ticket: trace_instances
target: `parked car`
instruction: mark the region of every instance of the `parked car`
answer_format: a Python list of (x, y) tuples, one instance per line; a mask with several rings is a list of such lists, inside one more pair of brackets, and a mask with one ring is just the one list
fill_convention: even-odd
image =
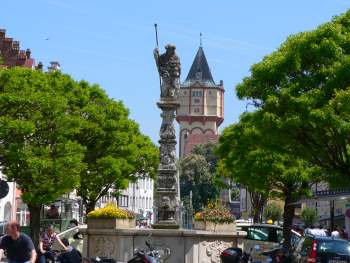
[(295, 250), (292, 255), (293, 262), (296, 263), (345, 263), (350, 262), (350, 246), (347, 240), (340, 239), (338, 238), (326, 237), (307, 235), (301, 239)]
[[(247, 222), (240, 222), (236, 224), (237, 230), (245, 231), (248, 234), (243, 242), (242, 250), (250, 255), (253, 261), (268, 262), (268, 258), (264, 255), (262, 255), (262, 252), (271, 250), (279, 246), (283, 241), (283, 227), (271, 224), (255, 224)], [(293, 230), (292, 229), (291, 243), (292, 247), (296, 247), (302, 237), (301, 234)]]

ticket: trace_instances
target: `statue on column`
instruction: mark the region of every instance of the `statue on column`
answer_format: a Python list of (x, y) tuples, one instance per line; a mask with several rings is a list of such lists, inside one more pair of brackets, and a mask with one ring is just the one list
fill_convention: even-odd
[(177, 98), (180, 87), (180, 81), (181, 67), (179, 58), (175, 52), (176, 46), (169, 44), (165, 46), (166, 52), (163, 54), (159, 55), (159, 49), (155, 48), (153, 53), (154, 55), (159, 74), (161, 78), (161, 98), (172, 99), (176, 100)]

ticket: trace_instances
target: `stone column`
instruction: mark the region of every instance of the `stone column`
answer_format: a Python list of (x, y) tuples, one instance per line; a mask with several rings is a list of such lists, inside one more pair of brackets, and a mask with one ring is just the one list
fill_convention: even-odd
[(178, 172), (176, 168), (176, 135), (174, 125), (174, 120), (176, 111), (179, 107), (178, 96), (180, 85), (180, 62), (175, 52), (175, 46), (171, 45), (166, 45), (166, 53), (159, 55), (158, 49), (155, 49), (154, 54), (161, 81), (161, 87), (160, 101), (156, 104), (162, 111), (161, 115), (162, 121), (160, 132), (160, 165), (159, 163), (154, 203), (155, 211), (155, 223), (152, 228), (179, 228), (179, 183)]

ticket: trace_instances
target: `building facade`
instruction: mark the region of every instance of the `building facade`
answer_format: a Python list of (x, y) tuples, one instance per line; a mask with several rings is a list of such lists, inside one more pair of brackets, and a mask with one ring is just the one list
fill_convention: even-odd
[(121, 190), (119, 196), (115, 197), (112, 190), (106, 195), (102, 197), (96, 207), (102, 207), (111, 202), (116, 203), (118, 207), (132, 211), (136, 214), (138, 219), (145, 221), (149, 224), (153, 223), (153, 198), (154, 183), (153, 179), (147, 177), (139, 178), (135, 183), (129, 183), (128, 188), (124, 190)]

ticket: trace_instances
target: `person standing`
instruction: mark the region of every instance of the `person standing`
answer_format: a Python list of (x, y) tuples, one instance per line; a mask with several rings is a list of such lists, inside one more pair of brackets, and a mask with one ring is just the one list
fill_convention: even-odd
[(25, 234), (20, 232), (20, 226), (16, 221), (12, 221), (8, 223), (6, 229), (7, 233), (0, 241), (0, 249), (6, 251), (8, 260), (9, 263), (35, 263), (37, 255), (34, 246), (33, 242), (29, 236)]
[(335, 228), (331, 233), (331, 237), (338, 238), (340, 238), (340, 233), (338, 229), (339, 228)]

